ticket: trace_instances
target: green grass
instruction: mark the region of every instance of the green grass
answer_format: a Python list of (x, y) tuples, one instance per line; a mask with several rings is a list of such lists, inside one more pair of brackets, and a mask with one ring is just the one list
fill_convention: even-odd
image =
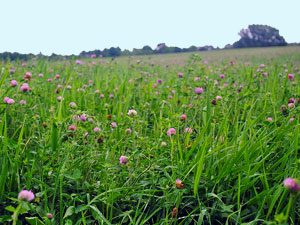
[[(0, 90), (0, 161), (0, 224), (11, 224), (11, 216), (18, 206), (18, 193), (23, 189), (32, 191), (36, 198), (29, 203), (23, 201), (18, 218), (19, 224), (211, 224), (261, 224), (274, 221), (275, 216), (289, 214), (288, 223), (299, 224), (299, 204), (292, 205), (288, 211), (289, 193), (282, 184), (286, 177), (299, 178), (299, 121), (300, 75), (295, 68), (300, 66), (300, 47), (295, 47), (227, 50), (189, 54), (179, 54), (110, 59), (85, 59), (81, 65), (71, 61), (50, 62), (34, 60), (22, 67), (21, 62), (5, 62), (1, 71)], [(30, 91), (25, 93), (20, 91), (20, 86), (25, 82), (29, 83)], [(1, 101), (7, 96), (16, 101), (11, 106)], [(176, 179), (181, 179), (185, 187), (179, 190), (175, 186)], [(128, 157), (128, 165), (121, 165), (119, 159), (122, 155)], [(166, 135), (169, 128), (176, 128), (176, 134), (170, 137)], [(32, 79), (26, 82), (23, 78), (26, 72), (32, 72)], [(85, 113), (90, 120), (83, 122), (76, 118)], [(203, 94), (196, 95), (194, 90), (200, 86), (204, 89)], [(136, 117), (126, 115), (131, 108), (137, 111)], [(19, 83), (16, 88), (9, 85), (14, 78)], [(173, 219), (172, 212), (176, 206), (179, 214)], [(291, 97), (296, 101), (292, 107), (287, 106)], [(180, 114), (188, 115), (186, 121), (180, 121)], [(286, 76), (290, 73), (296, 77), (292, 81)], [(76, 102), (77, 108), (71, 108), (69, 102)], [(46, 213), (53, 213), (53, 219), (46, 218)], [(78, 128), (74, 131), (68, 129), (71, 124)], [(192, 133), (183, 132), (188, 127), (193, 129)], [(27, 105), (18, 104), (21, 99), (26, 101)], [(111, 128), (112, 121), (117, 124), (117, 128)], [(100, 128), (101, 132), (93, 132), (96, 126)], [(12, 65), (16, 72), (8, 73)], [(58, 80), (54, 79), (55, 74), (61, 74)], [(219, 74), (225, 74), (225, 79), (220, 79)], [(212, 104), (217, 96), (223, 97)], [(182, 78), (177, 77), (179, 72), (184, 74)], [(267, 117), (273, 117), (273, 122), (268, 121)], [(127, 128), (132, 130), (131, 134), (126, 133)], [(62, 95), (62, 102), (56, 99)], [(163, 83), (156, 83), (159, 78)], [(111, 93), (115, 98), (108, 98)], [(67, 89), (67, 84), (73, 88)]]

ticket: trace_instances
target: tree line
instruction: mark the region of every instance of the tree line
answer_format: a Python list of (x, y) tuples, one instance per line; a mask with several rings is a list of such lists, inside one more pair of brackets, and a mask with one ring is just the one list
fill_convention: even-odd
[[(142, 49), (135, 48), (131, 51), (126, 49), (122, 50), (118, 47), (105, 48), (104, 50), (83, 51), (78, 55), (70, 55), (66, 56), (54, 54), (54, 52), (51, 56), (47, 56), (40, 54), (36, 55), (32, 54), (21, 54), (16, 52), (12, 53), (8, 52), (0, 53), (0, 60), (8, 59), (13, 60), (21, 60), (26, 61), (31, 59), (35, 57), (48, 59), (49, 61), (53, 60), (78, 58), (93, 57), (91, 58), (100, 57), (111, 57), (126, 56), (147, 55), (156, 54), (179, 53), (185, 52), (208, 51), (221, 49), (219, 47), (215, 48), (210, 45), (200, 47), (192, 46), (188, 48), (170, 47), (163, 43), (159, 43), (155, 49), (153, 49), (147, 45), (141, 48)], [(265, 25), (249, 25), (247, 29), (242, 29), (239, 33), (241, 39), (235, 42), (236, 43), (226, 45), (223, 49), (238, 48), (263, 47), (278, 46), (284, 46), (289, 45), (293, 46), (300, 45), (300, 43), (294, 43), (288, 44), (283, 37), (279, 35), (279, 30), (269, 26)]]

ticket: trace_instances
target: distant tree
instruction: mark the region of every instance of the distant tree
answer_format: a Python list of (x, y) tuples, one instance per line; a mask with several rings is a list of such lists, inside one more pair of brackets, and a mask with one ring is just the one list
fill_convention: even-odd
[(187, 51), (194, 52), (198, 50), (196, 46), (191, 46), (187, 49), (189, 50)]
[(119, 47), (115, 48), (116, 47), (111, 47), (108, 51), (110, 57), (116, 57), (121, 55), (121, 49)]
[(53, 52), (51, 56), (49, 56), (49, 60), (54, 61), (58, 60), (59, 59), (59, 55), (58, 55), (54, 53)]
[(198, 47), (197, 50), (200, 51), (210, 51), (216, 49), (214, 47), (210, 45), (205, 45), (207, 46)]
[(100, 56), (102, 52), (99, 50), (94, 50), (94, 52), (93, 53), (97, 56), (95, 57), (99, 57)]
[(143, 47), (142, 50), (147, 51), (152, 51), (152, 48), (149, 46), (147, 45)]
[(223, 48), (226, 49), (232, 49), (233, 47), (233, 45), (229, 44), (228, 44)]
[(4, 59), (3, 60), (10, 58), (9, 59), (13, 61), (14, 60), (22, 60), (24, 61), (32, 59), (35, 55), (31, 54), (32, 53), (28, 54), (21, 54), (16, 52), (10, 53), (12, 52), (3, 52), (5, 53), (0, 53), (0, 59)]
[(163, 48), (167, 46), (166, 45), (165, 43), (159, 43), (155, 49), (155, 51), (158, 51)]
[(86, 56), (88, 53), (85, 51), (83, 51), (78, 55), (82, 56)]
[(292, 46), (300, 46), (300, 43), (295, 43), (297, 42), (293, 43), (290, 43), (287, 45)]
[(190, 50), (187, 48), (182, 48), (182, 52), (188, 52)]
[(106, 47), (102, 52), (103, 57), (109, 57), (110, 55), (109, 56), (109, 51)]
[(128, 50), (126, 49), (121, 52), (121, 56), (127, 56), (131, 55), (131, 52)]
[(178, 47), (174, 47), (174, 53), (177, 53), (182, 52), (182, 49)]
[(175, 52), (175, 47), (169, 47), (164, 43), (160, 43), (160, 45), (159, 43), (153, 52), (155, 54), (162, 54), (171, 53)]
[(142, 49), (138, 49), (134, 48), (132, 52), (132, 55), (146, 55), (153, 54), (153, 51), (151, 47), (146, 45), (146, 47), (145, 45)]
[(272, 27), (265, 25), (250, 25), (249, 24), (248, 29), (243, 29), (238, 33), (241, 37), (239, 41), (235, 42), (233, 45), (234, 48), (257, 47), (276, 46), (285, 46), (288, 44), (287, 43), (283, 37), (279, 35), (279, 31), (276, 29)]

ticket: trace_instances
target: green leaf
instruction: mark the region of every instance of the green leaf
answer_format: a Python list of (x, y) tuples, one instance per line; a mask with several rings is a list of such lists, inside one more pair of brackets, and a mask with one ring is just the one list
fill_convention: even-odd
[(63, 219), (67, 218), (69, 216), (73, 215), (75, 212), (75, 207), (74, 206), (70, 206), (66, 211), (64, 216)]
[(81, 171), (78, 169), (76, 169), (71, 176), (70, 174), (65, 174), (64, 176), (67, 178), (76, 180), (81, 178)]
[(27, 217), (25, 218), (28, 223), (32, 225), (44, 225), (44, 224), (41, 220), (40, 221), (38, 217)]
[(194, 184), (193, 186), (194, 194), (196, 197), (196, 195), (198, 191), (198, 187), (200, 180), (201, 175), (203, 170), (203, 165), (205, 153), (206, 140), (204, 146), (201, 150), (201, 154), (200, 158), (198, 162), (196, 173), (196, 175), (194, 179)]
[(1, 80), (0, 81), (0, 91), (1, 89), (3, 84), (8, 74), (9, 70), (9, 68), (7, 68), (6, 71), (5, 71), (3, 76)]
[(15, 208), (12, 206), (8, 206), (4, 208), (6, 209), (6, 210), (11, 212), (15, 212)]
[(12, 220), (12, 216), (10, 215), (4, 215), (0, 217), (0, 223), (5, 222), (13, 221)]
[(111, 224), (104, 216), (96, 206), (92, 205), (88, 206), (97, 214), (97, 218), (95, 218), (101, 221), (103, 221), (107, 224)]
[(280, 224), (284, 223), (284, 221), (285, 223), (287, 219), (287, 215), (286, 217), (283, 213), (279, 214), (278, 214), (274, 216), (275, 220)]
[(65, 225), (72, 225), (73, 224), (71, 220), (69, 219), (65, 221)]

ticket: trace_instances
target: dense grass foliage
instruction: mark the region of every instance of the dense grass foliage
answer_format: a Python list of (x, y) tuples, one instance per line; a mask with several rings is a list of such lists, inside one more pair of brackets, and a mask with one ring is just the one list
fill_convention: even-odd
[[(282, 48), (280, 54), (269, 53), (264, 57), (258, 52), (270, 50), (257, 49), (257, 55), (247, 55), (247, 51), (223, 51), (222, 59), (211, 55), (191, 56), (170, 61), (167, 55), (163, 58), (126, 58), (114, 60), (95, 59), (80, 61), (62, 61), (51, 63), (37, 59), (27, 63), (15, 62), (3, 62), (0, 83), (1, 90), (0, 119), (0, 223), (11, 224), (13, 213), (16, 224), (243, 224), (261, 224), (267, 221), (279, 220), (289, 213), (288, 223), (299, 224), (299, 203), (293, 204), (297, 194), (290, 194), (282, 182), (288, 177), (299, 178), (299, 153), (300, 72), (300, 53), (289, 52)], [(29, 201), (20, 200), (21, 190), (31, 190), (35, 195), (32, 201), (30, 193), (22, 193)]]

